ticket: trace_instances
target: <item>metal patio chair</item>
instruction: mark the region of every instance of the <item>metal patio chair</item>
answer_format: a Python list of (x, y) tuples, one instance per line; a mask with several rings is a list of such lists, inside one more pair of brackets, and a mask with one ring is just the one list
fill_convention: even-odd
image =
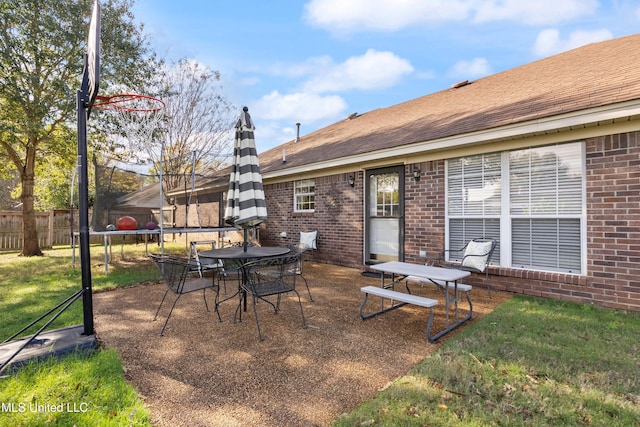
[(308, 250), (316, 250), (318, 249), (317, 245), (318, 241), (318, 231), (310, 231), (308, 232), (300, 232), (299, 240), (299, 244), (306, 246)]
[(298, 244), (294, 245), (290, 245), (291, 252), (287, 255), (298, 256), (298, 263), (290, 268), (285, 270), (284, 273), (285, 276), (290, 276), (295, 275), (300, 277), (304, 282), (309, 296), (309, 300), (313, 302), (313, 298), (311, 294), (307, 279), (303, 276), (304, 266), (304, 257), (306, 252), (310, 249), (307, 245), (303, 244)]
[(213, 275), (218, 277), (218, 282), (220, 282), (221, 276), (223, 280), (224, 290), (226, 294), (226, 273), (224, 270), (224, 264), (222, 260), (206, 257), (200, 255), (200, 250), (212, 250), (216, 249), (216, 240), (205, 240), (203, 241), (191, 241), (190, 244), (189, 263), (192, 271), (197, 273), (202, 279), (204, 273), (211, 272)]
[[(259, 300), (266, 302), (272, 306), (276, 314), (279, 313), (282, 294), (293, 293), (297, 296), (303, 323), (303, 328), (307, 327), (300, 296), (295, 287), (295, 284), (297, 275), (291, 275), (284, 272), (294, 268), (298, 265), (300, 255), (287, 255), (265, 258), (249, 262), (243, 265), (245, 279), (241, 286), (246, 298), (251, 297), (252, 301), (253, 309), (259, 336), (259, 341), (263, 340), (256, 306)], [(234, 317), (234, 322), (239, 312), (241, 317), (242, 310), (241, 301), (237, 308)], [(269, 300), (268, 297), (277, 297), (275, 302)]]
[(188, 259), (170, 255), (153, 254), (149, 255), (160, 272), (167, 287), (153, 320), (156, 320), (167, 295), (170, 291), (176, 295), (175, 299), (159, 335), (163, 336), (165, 329), (178, 300), (184, 294), (202, 290), (206, 309), (208, 313), (209, 309), (206, 297), (206, 290), (210, 289), (215, 292), (215, 310), (221, 322), (221, 318), (217, 308), (217, 304), (219, 292), (219, 288), (214, 279), (203, 278), (191, 275), (193, 266), (193, 262)]
[(490, 238), (476, 238), (469, 241), (466, 245), (459, 249), (455, 249), (445, 250), (441, 259), (445, 260), (443, 266), (450, 268), (454, 268), (472, 272), (485, 274), (485, 284), (490, 298), (491, 292), (489, 270), (489, 265), (494, 252), (497, 246), (497, 240)]

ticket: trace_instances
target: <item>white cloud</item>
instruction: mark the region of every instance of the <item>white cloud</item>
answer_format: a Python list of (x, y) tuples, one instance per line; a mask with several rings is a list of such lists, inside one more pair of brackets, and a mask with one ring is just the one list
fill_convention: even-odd
[(450, 21), (457, 21), (465, 19), (468, 13), (467, 1), (458, 0), (405, 0), (398, 2), (383, 0), (312, 0), (305, 5), (306, 13), (306, 18), (312, 25), (339, 32), (350, 32), (358, 30), (372, 30), (393, 31), (407, 26), (426, 23), (434, 23)]
[(320, 123), (328, 123), (344, 116), (348, 104), (338, 95), (324, 96), (316, 94), (302, 93), (282, 94), (277, 91), (274, 91), (255, 102), (251, 103), (250, 110), (252, 117), (256, 123), (256, 142), (259, 153), (292, 139), (297, 131), (294, 125), (298, 122), (302, 123), (301, 130), (302, 134), (309, 131), (309, 126)]
[(552, 25), (579, 17), (596, 14), (599, 4), (598, 0), (538, 0), (534, 1), (514, 0), (412, 0), (395, 1), (383, 0), (312, 0), (305, 5), (307, 21), (312, 25), (339, 33), (347, 33), (365, 30), (384, 31), (393, 31), (412, 26), (464, 21), (470, 19), (479, 23), (506, 21), (530, 25)]
[(292, 139), (292, 135), (288, 128), (284, 128), (281, 123), (274, 121), (269, 121), (263, 122), (257, 120), (252, 111), (251, 110), (253, 120), (258, 122), (256, 125), (255, 136), (256, 146), (259, 153), (267, 150)]
[(256, 142), (263, 148), (271, 147), (291, 139), (295, 134), (294, 124), (299, 122), (304, 126), (330, 122), (345, 116), (348, 105), (342, 97), (331, 93), (355, 89), (366, 90), (385, 88), (396, 84), (403, 75), (413, 72), (413, 68), (409, 62), (390, 52), (381, 52), (370, 49), (362, 55), (351, 57), (341, 63), (337, 63), (329, 56), (322, 56), (311, 58), (301, 63), (291, 65), (277, 64), (270, 68), (270, 73), (277, 76), (283, 76), (289, 79), (306, 79), (301, 85), (301, 89), (292, 93), (283, 94), (276, 90), (251, 103), (250, 110), (256, 124)]
[(475, 21), (480, 22), (503, 21), (510, 21), (532, 25), (551, 25), (570, 20), (582, 16), (595, 14), (598, 8), (598, 0), (538, 0), (534, 1), (512, 0), (489, 0), (487, 1), (474, 1)]
[(301, 122), (311, 122), (343, 115), (347, 107), (346, 103), (341, 97), (336, 95), (326, 96), (321, 96), (317, 94), (303, 93), (282, 94), (277, 91), (273, 91), (256, 102), (251, 105), (252, 116), (258, 117), (262, 120), (286, 120), (290, 123)]
[(403, 75), (413, 72), (413, 68), (410, 63), (391, 52), (382, 52), (370, 49), (364, 55), (351, 57), (342, 63), (338, 64), (326, 62), (314, 71), (315, 76), (304, 84), (304, 90), (315, 93), (338, 92), (352, 89), (367, 90), (385, 88), (395, 85)]
[(314, 74), (319, 72), (319, 70), (323, 70), (334, 66), (334, 62), (332, 58), (326, 54), (322, 56), (314, 57), (308, 59), (304, 62), (291, 65), (292, 64), (286, 64), (278, 63), (272, 66), (270, 70), (271, 73), (278, 76), (293, 77), (302, 77)]
[(491, 74), (491, 68), (488, 62), (485, 58), (475, 58), (469, 61), (460, 61), (452, 67), (448, 74), (453, 77), (474, 78), (485, 76)]
[(635, 11), (636, 18), (639, 20), (640, 20), (640, 7), (638, 7)]
[(540, 32), (535, 42), (534, 49), (535, 54), (542, 57), (551, 55), (576, 48), (584, 45), (613, 38), (612, 32), (606, 29), (587, 31), (578, 30), (570, 33), (568, 38), (563, 40), (560, 35), (560, 31), (556, 29), (547, 29)]

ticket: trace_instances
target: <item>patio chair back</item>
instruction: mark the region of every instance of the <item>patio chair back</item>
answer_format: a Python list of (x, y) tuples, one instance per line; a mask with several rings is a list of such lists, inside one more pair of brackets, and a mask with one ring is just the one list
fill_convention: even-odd
[[(273, 307), (275, 313), (277, 314), (280, 308), (281, 298), (283, 294), (294, 293), (298, 300), (304, 328), (307, 328), (300, 296), (295, 287), (297, 274), (292, 274), (286, 273), (297, 268), (301, 254), (288, 254), (282, 256), (265, 258), (247, 263), (243, 267), (245, 274), (246, 281), (242, 284), (242, 290), (247, 293), (247, 297), (251, 296), (254, 314), (258, 331), (259, 341), (263, 341), (256, 305), (259, 300), (265, 301)], [(274, 296), (277, 297), (275, 303), (267, 298)]]
[(193, 271), (197, 271), (200, 277), (203, 277), (203, 273), (207, 271), (219, 272), (224, 266), (222, 260), (200, 256), (200, 251), (204, 249), (207, 250), (211, 250), (216, 249), (216, 240), (207, 240), (205, 241), (190, 241), (190, 250), (189, 261)]
[(298, 276), (304, 281), (309, 296), (309, 300), (313, 302), (313, 298), (311, 294), (307, 279), (303, 276), (304, 270), (304, 263), (305, 253), (310, 249), (307, 245), (303, 244), (297, 244), (295, 245), (290, 245), (289, 247), (291, 251), (288, 255), (298, 257), (298, 263), (290, 268), (284, 271), (285, 276), (289, 276), (293, 275)]
[(318, 231), (311, 231), (309, 232), (300, 232), (299, 244), (307, 246), (308, 249), (313, 250), (317, 250), (318, 248), (317, 243), (318, 245)]
[(489, 265), (493, 254), (497, 246), (497, 240), (490, 238), (476, 238), (469, 241), (464, 247), (457, 249), (445, 250), (445, 256), (448, 252), (449, 256), (443, 259), (459, 259), (459, 262), (450, 262), (446, 266), (472, 272), (481, 273), (485, 273), (485, 284), (490, 297), (491, 293), (489, 274)]

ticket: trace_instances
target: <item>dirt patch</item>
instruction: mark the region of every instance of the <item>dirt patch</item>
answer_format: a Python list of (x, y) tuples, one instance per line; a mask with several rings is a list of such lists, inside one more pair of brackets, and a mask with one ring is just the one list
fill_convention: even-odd
[[(151, 411), (154, 426), (328, 426), (339, 415), (352, 410), (434, 351), (457, 331), (447, 334), (435, 344), (428, 343), (425, 334), (427, 309), (407, 306), (366, 321), (359, 319), (358, 311), (362, 299), (361, 286), (380, 284), (380, 279), (364, 277), (359, 270), (306, 262), (305, 272), (314, 300), (310, 302), (303, 283), (298, 284), (308, 328), (303, 330), (299, 308), (293, 296), (285, 298), (277, 315), (266, 302), (258, 304), (258, 313), (264, 341), (259, 341), (251, 303), (241, 323), (232, 323), (237, 300), (226, 301), (221, 307), (222, 324), (213, 311), (206, 312), (201, 292), (185, 295), (178, 301), (163, 337), (158, 335), (174, 297), (169, 295), (157, 321), (151, 321), (166, 288), (162, 283), (143, 285), (96, 294), (94, 298), (95, 321), (97, 336), (106, 346), (116, 348), (121, 354), (127, 377), (138, 391)], [(493, 293), (493, 299), (488, 299), (486, 290), (478, 288), (471, 291), (474, 313), (474, 322), (510, 297), (507, 293)], [(443, 296), (433, 287), (414, 286), (414, 293), (443, 301)], [(434, 318), (434, 332), (442, 327), (443, 313), (439, 307)], [(228, 292), (233, 292), (233, 285), (228, 283)], [(208, 299), (212, 307), (213, 294)]]

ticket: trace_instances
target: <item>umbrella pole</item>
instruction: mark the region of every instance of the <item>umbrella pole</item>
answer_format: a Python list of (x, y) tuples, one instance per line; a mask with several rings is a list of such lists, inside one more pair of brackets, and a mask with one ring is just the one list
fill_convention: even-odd
[(244, 252), (247, 252), (248, 242), (248, 228), (244, 228), (244, 237), (243, 248)]

